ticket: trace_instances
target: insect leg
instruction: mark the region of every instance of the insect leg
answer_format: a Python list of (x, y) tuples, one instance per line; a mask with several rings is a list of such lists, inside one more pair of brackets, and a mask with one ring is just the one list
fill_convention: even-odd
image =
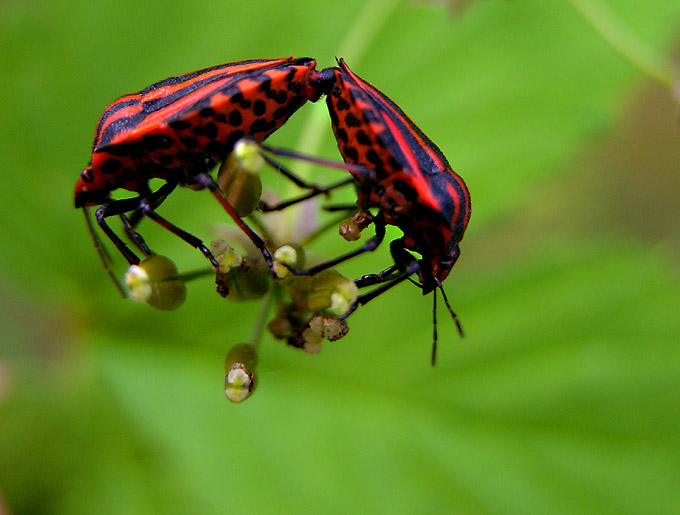
[(316, 191), (320, 189), (319, 187), (313, 184), (309, 184), (305, 181), (292, 172), (286, 167), (277, 161), (262, 152), (261, 155), (265, 162), (292, 182), (297, 186), (303, 189), (311, 189)]
[(138, 198), (131, 198), (129, 199), (116, 200), (104, 204), (97, 209), (95, 215), (96, 220), (101, 229), (114, 244), (130, 265), (136, 265), (140, 263), (139, 257), (135, 255), (123, 241), (110, 227), (105, 219), (110, 216), (115, 216), (132, 211), (138, 206)]
[[(146, 243), (142, 236), (136, 231), (132, 224), (130, 220), (126, 215), (121, 213), (119, 216), (122, 222), (126, 233), (130, 239), (145, 256), (149, 257), (153, 254)], [(135, 211), (133, 214), (137, 213), (139, 211)]]
[(374, 251), (378, 247), (385, 237), (385, 224), (381, 216), (379, 215), (374, 218), (374, 223), (376, 234), (363, 245), (354, 251), (312, 267), (306, 270), (292, 270), (293, 274), (301, 276), (311, 276), (365, 253)]
[(299, 197), (273, 205), (268, 204), (263, 201), (260, 202), (259, 209), (263, 212), (269, 212), (282, 210), (290, 206), (322, 194), (326, 194), (335, 189), (354, 182), (354, 178), (350, 177), (349, 178), (339, 181), (324, 188), (318, 189), (314, 189), (314, 191)]
[[(382, 282), (380, 286), (371, 291), (358, 296), (358, 297), (348, 312), (342, 315), (339, 319), (343, 320), (350, 316), (357, 308), (358, 306), (366, 304), (388, 290), (407, 279), (412, 275), (419, 271), (420, 267), (417, 259), (404, 250), (400, 257), (408, 255), (409, 259), (408, 263), (404, 269), (404, 263), (397, 263), (393, 266), (378, 274), (371, 276), (363, 276), (371, 278), (359, 287), (363, 287), (371, 285), (371, 281), (375, 284)], [(391, 250), (403, 250), (403, 248), (401, 240), (394, 240), (390, 246)], [(402, 271), (394, 276), (396, 270)], [(386, 274), (383, 278), (380, 277), (381, 274)], [(391, 277), (387, 277), (388, 271)]]
[(323, 167), (336, 169), (346, 171), (370, 181), (376, 181), (376, 172), (364, 165), (340, 162), (308, 155), (285, 149), (270, 147), (260, 143), (259, 145), (262, 150), (276, 156), (290, 158), (309, 162)]
[[(146, 195), (153, 209), (157, 209), (167, 197), (177, 186), (177, 182), (168, 182), (155, 191)], [(128, 218), (131, 226), (134, 230), (144, 216), (141, 210), (137, 207)]]
[[(120, 215), (126, 233), (130, 239), (139, 249), (147, 258), (153, 254), (141, 235), (136, 231), (136, 227), (143, 218), (145, 214), (138, 206), (129, 217), (124, 214)], [(151, 207), (155, 210), (177, 186), (177, 182), (167, 182), (153, 193), (149, 191), (145, 196), (148, 200)]]
[(359, 289), (374, 285), (383, 283), (393, 279), (396, 272), (399, 271), (399, 266), (395, 264), (380, 272), (377, 274), (373, 274), (365, 275), (358, 279), (354, 281), (355, 284)]
[(210, 190), (213, 195), (218, 201), (233, 220), (261, 253), (273, 277), (277, 278), (271, 254), (267, 248), (263, 239), (249, 227), (237, 213), (231, 204), (225, 198), (214, 179), (209, 175), (205, 173), (199, 173), (194, 177), (194, 181), (198, 184)]
[(322, 207), (323, 210), (327, 212), (351, 211), (356, 211), (358, 207), (356, 203), (352, 204), (343, 204), (327, 205)]
[(219, 264), (208, 248), (204, 244), (200, 239), (178, 227), (156, 213), (146, 198), (142, 198), (139, 202), (139, 208), (143, 214), (149, 218), (174, 234), (195, 248), (202, 252), (214, 268), (219, 268)]
[(123, 298), (127, 298), (127, 294), (119, 281), (116, 277), (111, 268), (111, 258), (96, 232), (91, 219), (89, 211), (85, 206), (83, 210), (87, 225), (94, 242), (94, 246), (106, 271)]

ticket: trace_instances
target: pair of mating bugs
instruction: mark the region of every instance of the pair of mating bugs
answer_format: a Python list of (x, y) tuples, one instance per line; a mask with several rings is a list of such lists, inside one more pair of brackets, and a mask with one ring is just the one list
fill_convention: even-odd
[[(423, 294), (434, 292), (434, 312), (436, 316), (436, 289), (440, 290), (462, 336), (461, 328), (441, 286), (459, 256), (459, 246), (470, 217), (470, 195), (462, 178), (455, 173), (440, 150), (391, 99), (350, 70), (342, 59), (337, 66), (317, 72), (315, 59), (292, 57), (272, 60), (258, 59), (225, 64), (162, 80), (137, 93), (122, 96), (104, 111), (96, 130), (91, 163), (81, 174), (75, 189), (75, 207), (97, 206), (96, 222), (130, 264), (139, 264), (139, 258), (108, 225), (107, 218), (120, 215), (132, 240), (143, 250), (147, 247), (126, 216), (130, 211), (150, 218), (201, 251), (217, 267), (216, 259), (201, 241), (160, 216), (155, 210), (177, 185), (209, 190), (262, 254), (275, 277), (272, 257), (263, 239), (246, 224), (222, 194), (209, 172), (216, 163), (226, 160), (237, 141), (248, 136), (259, 143), (284, 124), (290, 116), (308, 100), (314, 102), (325, 94), (332, 128), (345, 164), (336, 164), (350, 173), (352, 177), (333, 186), (354, 182), (358, 193), (357, 206), (363, 210), (374, 209), (375, 235), (357, 250), (298, 273), (310, 276), (378, 247), (384, 238), (386, 225), (397, 226), (404, 234), (389, 245), (394, 264), (376, 274), (365, 275), (354, 282), (360, 288), (376, 287), (358, 297), (350, 312), (417, 273)], [(114, 200), (110, 193), (119, 188), (138, 193), (138, 197)], [(262, 147), (275, 155), (306, 159), (296, 153)], [(163, 179), (166, 183), (154, 192), (148, 185), (151, 178)], [(103, 261), (108, 261), (91, 225), (90, 228)], [(435, 318), (432, 362), (435, 358), (437, 335)], [(293, 175), (289, 177), (302, 187), (309, 187)], [(304, 198), (329, 191), (316, 189)], [(311, 162), (329, 164), (309, 156)]]

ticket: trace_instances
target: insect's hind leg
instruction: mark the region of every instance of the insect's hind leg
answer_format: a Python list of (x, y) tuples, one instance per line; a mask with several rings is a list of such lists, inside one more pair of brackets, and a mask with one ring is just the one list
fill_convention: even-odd
[(212, 176), (206, 173), (199, 173), (193, 179), (195, 183), (209, 190), (237, 225), (261, 253), (273, 277), (277, 278), (271, 253), (269, 252), (263, 239), (248, 226), (225, 197)]

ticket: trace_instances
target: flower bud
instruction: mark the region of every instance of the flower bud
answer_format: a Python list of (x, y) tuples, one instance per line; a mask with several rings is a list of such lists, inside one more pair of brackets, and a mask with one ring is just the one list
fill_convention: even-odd
[(330, 341), (336, 341), (340, 339), (348, 333), (349, 329), (345, 320), (340, 321), (336, 318), (329, 316), (323, 316), (323, 333), (324, 337)]
[(361, 232), (371, 224), (373, 220), (373, 216), (368, 211), (360, 210), (354, 215), (352, 219), (340, 222), (339, 229), (339, 233), (346, 241), (355, 241), (361, 238)]
[(210, 247), (211, 252), (220, 265), (219, 271), (223, 273), (227, 273), (232, 269), (240, 267), (243, 261), (243, 256), (234, 249), (223, 240), (213, 240)]
[(333, 314), (342, 315), (348, 312), (358, 297), (358, 288), (352, 280), (345, 280), (337, 285), (331, 295), (331, 304), (329, 309)]
[(269, 290), (271, 282), (269, 274), (267, 270), (259, 268), (251, 268), (244, 262), (237, 268), (232, 269), (229, 273), (217, 272), (216, 277), (217, 292), (223, 297), (233, 301), (246, 301), (258, 299), (265, 295)]
[(276, 317), (270, 321), (267, 327), (272, 336), (277, 339), (281, 340), (286, 339), (292, 334), (293, 328), (291, 321), (289, 319), (282, 317)]
[(350, 241), (356, 241), (360, 239), (361, 235), (361, 231), (356, 223), (352, 220), (346, 220), (339, 223), (339, 233), (345, 240)]
[(139, 302), (144, 302), (157, 309), (165, 311), (171, 311), (180, 307), (186, 298), (186, 287), (180, 279), (176, 265), (166, 256), (154, 255), (145, 259), (138, 265), (130, 266), (125, 276), (125, 282), (129, 290), (130, 297)]
[(225, 360), (225, 394), (228, 400), (234, 403), (240, 403), (249, 397), (255, 389), (257, 381), (255, 371), (257, 363), (257, 353), (255, 348), (249, 344), (238, 344), (231, 348), (228, 353)]
[(247, 139), (240, 139), (234, 146), (232, 151), (219, 168), (217, 179), (218, 184), (225, 197), (241, 217), (249, 216), (258, 206), (262, 192), (262, 185), (259, 172), (265, 162), (259, 152), (259, 148), (255, 142)]
[(290, 267), (294, 269), (301, 269), (304, 265), (304, 252), (301, 246), (287, 244), (280, 247), (273, 253), (274, 269), (278, 278), (282, 279), (286, 277), (290, 274)]
[(311, 354), (315, 354), (320, 352), (322, 348), (323, 330), (323, 322), (321, 317), (314, 317), (310, 322), (308, 327), (302, 331), (302, 337), (303, 343), (302, 347), (305, 351)]

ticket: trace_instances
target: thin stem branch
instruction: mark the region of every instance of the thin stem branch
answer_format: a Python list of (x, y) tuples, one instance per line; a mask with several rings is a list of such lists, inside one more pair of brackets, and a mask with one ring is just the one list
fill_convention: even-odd
[(260, 343), (263, 331), (266, 325), (266, 321), (270, 309), (272, 298), (272, 293), (270, 292), (265, 297), (260, 307), (253, 332), (250, 342), (255, 349), (259, 348)]

